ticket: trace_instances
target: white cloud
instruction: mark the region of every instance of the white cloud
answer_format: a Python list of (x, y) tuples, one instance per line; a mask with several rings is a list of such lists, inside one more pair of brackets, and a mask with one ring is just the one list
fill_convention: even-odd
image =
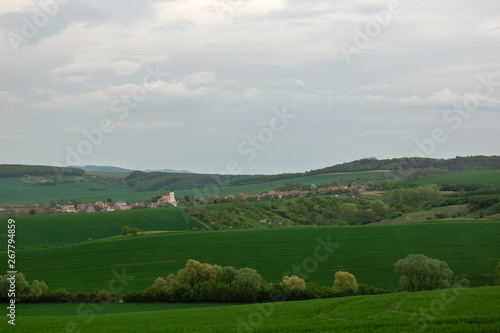
[(23, 104), (24, 102), (23, 100), (13, 94), (10, 93), (5, 91), (0, 91), (0, 103), (11, 104)]

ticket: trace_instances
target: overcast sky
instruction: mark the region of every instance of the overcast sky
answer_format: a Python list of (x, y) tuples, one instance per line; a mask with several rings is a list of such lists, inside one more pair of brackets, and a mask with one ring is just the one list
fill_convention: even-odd
[(87, 0), (2, 0), (0, 9), (0, 163), (59, 165), (112, 165), (135, 169), (186, 169), (194, 172), (253, 173), (273, 173), (305, 171), (366, 157), (388, 158), (408, 156), (447, 158), (459, 155), (500, 155), (500, 2), (496, 0), (345, 1), (299, 0), (182, 0), (175, 1)]

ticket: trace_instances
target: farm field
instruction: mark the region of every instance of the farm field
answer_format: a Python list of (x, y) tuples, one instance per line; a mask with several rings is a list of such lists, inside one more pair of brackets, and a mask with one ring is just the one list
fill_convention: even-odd
[[(67, 245), (87, 241), (90, 237), (94, 240), (120, 235), (123, 226), (137, 227), (146, 231), (185, 231), (194, 228), (200, 230), (206, 227), (184, 213), (182, 208), (168, 207), (170, 208), (144, 209), (124, 211), (106, 212), (59, 214), (28, 216), (21, 216), (15, 217), (17, 233), (16, 240), (17, 245), (26, 247), (34, 245), (38, 246), (47, 244), (52, 245), (63, 243)], [(3, 218), (1, 223), (3, 230), (7, 230), (7, 219)]]
[[(5, 318), (0, 325), (1, 332), (61, 332), (71, 328), (73, 332), (240, 332), (405, 332), (498, 332), (500, 325), (500, 287), (483, 287), (479, 288), (429, 291), (414, 293), (400, 293), (371, 296), (360, 296), (318, 300), (242, 305), (129, 313), (112, 313), (120, 305), (103, 305), (99, 312), (87, 305), (85, 315), (36, 317), (20, 315), (16, 320), (16, 327), (7, 324)], [(30, 306), (35, 311), (46, 312), (46, 304)], [(70, 308), (75, 305), (65, 305)], [(23, 313), (22, 305), (19, 311)]]
[(420, 185), (431, 184), (438, 184), (438, 185), (446, 183), (449, 184), (483, 184), (492, 187), (500, 188), (500, 170), (486, 170), (484, 171), (479, 171), (461, 172), (449, 174), (437, 175), (430, 176), (423, 178), (419, 179), (414, 182)]
[[(134, 191), (133, 188), (123, 185), (112, 184), (92, 182), (77, 182), (54, 185), (41, 185), (23, 182), (20, 177), (0, 177), (0, 204), (20, 204), (28, 202), (38, 202), (42, 201), (47, 202), (51, 200), (57, 200), (63, 198), (67, 201), (73, 198), (91, 198), (95, 201), (108, 198), (113, 198), (115, 194), (122, 193), (129, 193)], [(121, 198), (115, 199), (120, 200)]]
[[(160, 311), (214, 307), (233, 306), (237, 304), (225, 303), (106, 303), (99, 306), (102, 311), (98, 311), (96, 306), (96, 315), (103, 314), (135, 313), (142, 312)], [(24, 317), (38, 317), (53, 316), (57, 317), (62, 316), (74, 316), (83, 312), (81, 303), (21, 303), (16, 306), (18, 316)], [(83, 306), (92, 309), (95, 305), (88, 304)]]
[[(130, 277), (123, 291), (141, 290), (152, 285), (155, 278), (177, 272), (190, 259), (237, 268), (250, 267), (255, 269), (269, 282), (281, 282), (283, 274), (292, 274), (295, 269), (308, 282), (315, 282), (322, 286), (332, 286), (335, 271), (345, 270), (355, 275), (359, 283), (384, 288), (398, 288), (398, 276), (393, 273), (395, 262), (413, 253), (419, 253), (446, 261), (457, 276), (468, 278), (474, 287), (493, 283), (494, 268), (500, 259), (500, 221), (455, 221), (451, 222), (427, 222), (396, 225), (324, 227), (304, 227), (202, 232), (186, 232), (119, 238), (61, 247), (22, 250), (17, 252), (17, 270), (24, 273), (28, 280), (44, 280), (51, 289), (64, 288), (71, 292), (107, 289), (110, 280), (119, 273)], [(327, 247), (331, 253), (324, 261), (310, 264), (316, 250), (323, 243), (330, 243)], [(6, 252), (0, 252), (0, 258), (6, 262)]]

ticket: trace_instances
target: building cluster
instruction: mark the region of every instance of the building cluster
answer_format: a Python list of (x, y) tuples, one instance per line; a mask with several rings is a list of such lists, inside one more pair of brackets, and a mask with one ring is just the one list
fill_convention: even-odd
[(171, 204), (175, 207), (177, 207), (177, 202), (173, 191), (169, 195), (165, 195), (159, 198), (156, 202), (149, 204), (142, 202), (138, 202), (131, 205), (128, 205), (126, 201), (121, 200), (114, 202), (116, 203), (108, 202), (98, 201), (93, 204), (85, 204), (81, 203), (77, 205), (61, 205), (57, 212), (66, 213), (86, 212), (107, 211), (120, 211), (129, 210), (135, 208), (141, 208), (147, 206), (151, 208), (156, 208), (159, 206), (163, 206), (167, 204)]
[[(129, 205), (128, 205), (126, 201), (120, 200), (114, 203), (108, 202), (98, 201), (93, 204), (78, 204), (77, 206), (71, 205), (61, 205), (57, 212), (65, 213), (88, 212), (129, 210), (135, 208), (145, 208), (143, 207), (155, 208), (169, 204), (177, 208), (177, 202), (175, 198), (174, 192), (170, 192), (169, 195), (164, 195), (155, 202), (149, 203), (139, 202)], [(211, 197), (212, 199), (245, 198), (254, 198), (258, 200), (264, 197), (276, 197), (280, 198), (287, 197), (292, 197), (318, 195), (322, 195), (349, 191), (353, 193), (360, 193), (366, 191), (366, 187), (361, 185), (356, 185), (355, 183), (349, 187), (345, 186), (322, 188), (315, 190), (302, 191), (298, 190), (284, 191), (271, 191), (266, 193), (258, 194), (240, 192), (235, 195), (231, 195), (221, 196), (215, 195)]]

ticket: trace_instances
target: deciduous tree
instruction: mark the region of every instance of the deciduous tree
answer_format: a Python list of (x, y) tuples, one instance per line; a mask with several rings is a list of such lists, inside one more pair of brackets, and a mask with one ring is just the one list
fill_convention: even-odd
[(283, 278), (283, 282), (282, 282), (285, 288), (289, 290), (298, 289), (304, 289), (306, 288), (306, 284), (304, 280), (300, 278), (296, 275), (291, 275), (293, 276), (286, 276)]
[(446, 262), (437, 259), (429, 258), (422, 254), (410, 254), (404, 259), (398, 260), (395, 266), (394, 272), (400, 275), (400, 285), (403, 290), (413, 291), (428, 290), (433, 290), (441, 288), (448, 287), (453, 277), (453, 271), (451, 270)]
[(358, 288), (358, 284), (354, 276), (354, 275), (351, 274), (347, 272), (341, 271), (339, 271), (335, 273), (335, 275), (333, 289), (338, 290), (343, 290), (349, 288), (357, 289)]

